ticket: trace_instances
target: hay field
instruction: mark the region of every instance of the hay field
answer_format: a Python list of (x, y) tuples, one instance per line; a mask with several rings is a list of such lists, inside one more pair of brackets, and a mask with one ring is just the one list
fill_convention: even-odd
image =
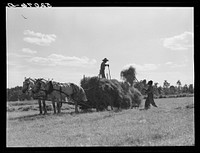
[(176, 98), (154, 99), (159, 108), (152, 108), (148, 110), (129, 109), (116, 112), (117, 111), (112, 111), (96, 112), (92, 109), (91, 112), (82, 112), (78, 114), (74, 114), (74, 106), (72, 105), (63, 104), (62, 113), (54, 116), (53, 111), (48, 111), (48, 115), (37, 115), (39, 114), (37, 101), (13, 102), (8, 102), (7, 107), (6, 143), (7, 147), (52, 147), (63, 146), (61, 147), (70, 146), (191, 146), (195, 145), (194, 126), (194, 97), (185, 97), (183, 98)]

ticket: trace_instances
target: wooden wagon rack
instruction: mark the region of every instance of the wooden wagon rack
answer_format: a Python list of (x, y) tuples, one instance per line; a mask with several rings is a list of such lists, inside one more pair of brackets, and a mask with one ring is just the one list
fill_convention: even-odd
[[(83, 109), (88, 109), (93, 107), (91, 106), (85, 102), (78, 102), (78, 106), (79, 106)], [(69, 101), (55, 101), (57, 104), (57, 102), (64, 103), (71, 105), (75, 105), (75, 103), (71, 100), (67, 100)], [(46, 100), (51, 101), (51, 99), (45, 98), (42, 96), (36, 96), (33, 98), (38, 99), (44, 100), (42, 99)]]

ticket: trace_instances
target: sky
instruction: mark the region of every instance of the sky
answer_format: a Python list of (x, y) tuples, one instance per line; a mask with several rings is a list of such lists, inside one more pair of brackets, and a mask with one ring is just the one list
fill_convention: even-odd
[[(101, 62), (106, 57), (109, 61), (111, 78), (121, 81), (120, 74), (122, 70), (131, 66), (136, 67), (136, 76), (138, 80), (146, 79), (147, 81), (152, 80), (160, 86), (162, 86), (165, 79), (172, 85), (176, 85), (177, 80), (180, 80), (182, 84), (194, 84), (194, 9), (191, 7), (62, 7), (40, 8), (11, 8), (6, 7), (6, 35), (7, 83), (7, 88), (18, 86), (22, 86), (25, 77), (52, 79), (59, 82), (72, 82), (79, 85), (84, 74), (87, 77), (98, 76)], [(108, 73), (107, 67), (104, 73)]]

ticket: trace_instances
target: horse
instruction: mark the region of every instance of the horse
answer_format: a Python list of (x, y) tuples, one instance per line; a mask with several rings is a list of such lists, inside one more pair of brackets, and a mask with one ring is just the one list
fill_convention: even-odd
[[(22, 91), (23, 93), (27, 92), (29, 92), (27, 93), (34, 97), (37, 96), (37, 93), (35, 89), (35, 86), (37, 79), (31, 79), (30, 77), (28, 78), (25, 77), (25, 81), (23, 83)], [(39, 111), (41, 115), (42, 113), (42, 106), (41, 99), (43, 103), (43, 105), (44, 114), (46, 114), (46, 110), (45, 99), (40, 97), (39, 99), (38, 97)]]
[[(48, 113), (47, 112), (45, 100), (47, 100), (50, 93), (47, 91), (50, 91), (46, 89), (47, 85), (47, 83), (48, 81), (42, 78), (38, 78), (40, 79), (36, 79), (35, 84), (35, 86), (33, 88), (33, 92), (38, 95), (39, 99), (38, 100), (42, 99), (43, 101), (43, 106), (44, 114)], [(56, 113), (56, 111), (55, 102), (56, 101), (52, 100), (52, 104), (54, 112), (55, 115)], [(57, 102), (57, 108), (59, 107)], [(51, 96), (50, 97), (51, 99)], [(58, 111), (59, 113), (59, 110)]]
[(46, 89), (48, 93), (51, 98), (52, 101), (57, 101), (58, 111), (59, 114), (60, 112), (60, 111), (62, 100), (65, 100), (66, 96), (68, 99), (72, 99), (75, 104), (75, 113), (79, 113), (78, 108), (78, 103), (85, 101), (83, 102), (88, 101), (84, 90), (83, 88), (73, 83), (60, 83), (53, 81), (48, 81), (46, 85)]
[(31, 77), (27, 78), (25, 76), (25, 82), (24, 80), (23, 85), (21, 91), (22, 89), (22, 93), (24, 93), (28, 92), (28, 95), (32, 90), (32, 89), (34, 86), (36, 80), (34, 79), (29, 78)]

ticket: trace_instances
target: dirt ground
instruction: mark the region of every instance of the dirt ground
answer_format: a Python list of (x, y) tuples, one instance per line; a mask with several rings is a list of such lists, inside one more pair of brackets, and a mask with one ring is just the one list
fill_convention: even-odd
[(49, 110), (47, 115), (39, 115), (39, 113), (37, 101), (13, 102), (9, 102), (7, 105), (7, 110), (6, 141), (7, 147), (52, 147), (63, 146), (61, 147), (70, 146), (191, 146), (195, 145), (194, 127), (194, 97), (185, 97), (183, 98), (176, 98), (154, 99), (159, 108), (150, 107), (152, 108), (148, 110), (142, 110), (143, 106), (138, 109), (131, 109), (119, 111), (112, 111), (96, 112), (94, 109), (90, 112), (81, 112), (78, 114), (74, 114), (74, 106), (72, 105), (63, 104), (62, 113), (58, 115), (53, 114), (53, 110)]

